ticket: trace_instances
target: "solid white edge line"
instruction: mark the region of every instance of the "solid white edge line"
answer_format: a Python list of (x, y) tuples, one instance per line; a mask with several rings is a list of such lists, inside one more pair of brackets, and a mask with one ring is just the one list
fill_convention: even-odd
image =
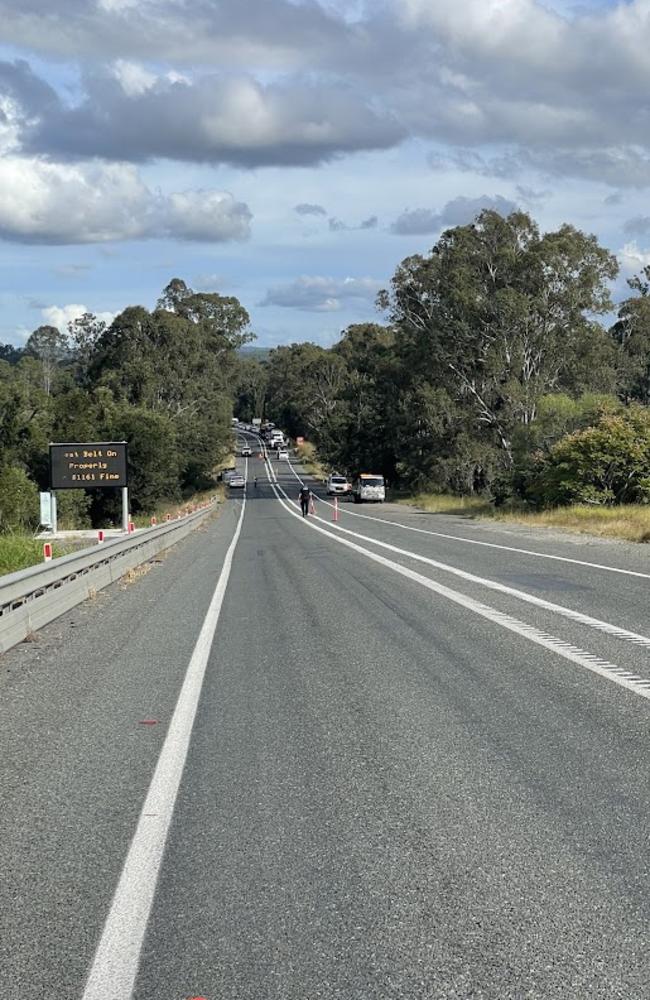
[[(569, 643), (564, 642), (521, 621), (449, 588), (414, 571), (367, 549), (313, 523), (313, 518), (303, 518), (291, 507), (292, 503), (280, 486), (267, 459), (267, 475), (270, 470), (269, 481), (281, 506), (289, 513), (312, 529), (384, 566), (431, 591), (440, 595), (484, 618), (573, 663), (588, 670), (645, 699), (650, 701), (650, 690), (645, 687), (643, 680), (632, 675), (628, 677), (620, 675), (622, 668)], [(288, 503), (279, 494), (284, 493)]]
[(235, 549), (241, 532), (247, 499), (244, 494), (239, 520), (225, 557), (223, 567), (190, 660), (175, 708), (121, 873), (86, 982), (82, 1000), (130, 1000), (138, 971), (141, 951), (152, 906), (165, 845), (188, 752), (208, 661), (232, 566)]

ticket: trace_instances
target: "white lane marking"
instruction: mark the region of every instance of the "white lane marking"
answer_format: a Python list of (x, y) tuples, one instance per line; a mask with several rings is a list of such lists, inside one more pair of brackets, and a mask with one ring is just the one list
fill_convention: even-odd
[(87, 980), (82, 1000), (130, 1000), (133, 991), (142, 947), (152, 905), (166, 840), (186, 759), (207, 665), (231, 570), (235, 549), (241, 532), (246, 504), (245, 495), (236, 529), (227, 552), (219, 579), (190, 660), (169, 727), (109, 911)]
[[(339, 512), (351, 516), (370, 520), (377, 524), (386, 524), (390, 526), (417, 533), (428, 535), (466, 544), (487, 547), (532, 556), (538, 558), (552, 560), (629, 576), (650, 580), (650, 573), (608, 566), (574, 558), (539, 552), (502, 544), (467, 538), (437, 531), (420, 528), (383, 518), (375, 517), (339, 506)], [(333, 506), (331, 502), (316, 495), (316, 499), (329, 506)], [(302, 482), (300, 476), (289, 462), (292, 471), (295, 477)]]
[[(399, 555), (421, 562), (470, 582), (507, 595), (552, 612), (577, 623), (605, 633), (611, 636), (650, 649), (650, 637), (621, 627), (525, 592), (489, 579), (484, 578), (415, 552), (401, 548), (366, 535), (344, 528), (339, 523), (333, 523), (332, 529), (378, 546)], [(330, 524), (315, 516), (323, 523)]]
[[(428, 578), (398, 563), (388, 559), (315, 524), (313, 518), (304, 518), (293, 509), (294, 504), (279, 485), (271, 467), (267, 465), (267, 475), (270, 469), (269, 480), (279, 502), (291, 515), (306, 523), (310, 528), (351, 549), (494, 623), (499, 625), (560, 656), (650, 701), (650, 690), (646, 680), (571, 643), (566, 642), (450, 588)], [(285, 495), (288, 503), (280, 495)]]

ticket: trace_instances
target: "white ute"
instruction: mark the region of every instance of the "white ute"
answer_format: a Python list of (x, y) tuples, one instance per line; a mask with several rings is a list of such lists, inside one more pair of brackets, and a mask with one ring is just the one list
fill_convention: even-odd
[(350, 493), (351, 489), (351, 485), (346, 477), (334, 474), (329, 476), (326, 485), (327, 493), (329, 496), (340, 495), (346, 495)]

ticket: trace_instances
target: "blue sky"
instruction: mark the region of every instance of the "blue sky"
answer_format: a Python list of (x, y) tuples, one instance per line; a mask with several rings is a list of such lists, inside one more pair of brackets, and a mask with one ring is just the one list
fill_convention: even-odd
[(194, 287), (237, 295), (249, 311), (261, 346), (307, 339), (330, 344), (349, 323), (378, 318), (373, 300), (404, 256), (429, 250), (445, 227), (469, 221), (483, 207), (528, 209), (544, 230), (569, 222), (596, 235), (619, 256), (622, 272), (614, 294), (623, 295), (626, 277), (650, 262), (650, 131), (650, 1), (565, 3), (560, 0), (357, 0), (193, 0), (191, 11), (177, 0), (0, 0), (4, 45), (0, 53), (0, 342), (20, 343), (41, 322), (63, 324), (84, 308), (109, 317), (130, 303), (151, 306), (170, 277), (178, 276)]

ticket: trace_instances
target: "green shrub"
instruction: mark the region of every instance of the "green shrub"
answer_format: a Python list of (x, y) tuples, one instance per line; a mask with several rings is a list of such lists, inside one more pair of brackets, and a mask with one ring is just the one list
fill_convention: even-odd
[(57, 525), (60, 530), (78, 530), (92, 527), (91, 519), (89, 512), (92, 500), (91, 496), (86, 491), (81, 490), (61, 490), (56, 493), (57, 509)]
[(642, 503), (650, 501), (650, 411), (641, 405), (634, 405), (617, 414), (603, 414), (595, 425), (565, 436), (553, 446), (547, 456), (537, 455), (537, 472), (532, 478), (530, 491), (547, 506), (581, 503), (605, 505), (628, 503)]
[(36, 485), (28, 476), (24, 470), (16, 466), (5, 465), (0, 468), (0, 532), (5, 533), (17, 531), (33, 530), (38, 527), (39, 514), (38, 489)]

